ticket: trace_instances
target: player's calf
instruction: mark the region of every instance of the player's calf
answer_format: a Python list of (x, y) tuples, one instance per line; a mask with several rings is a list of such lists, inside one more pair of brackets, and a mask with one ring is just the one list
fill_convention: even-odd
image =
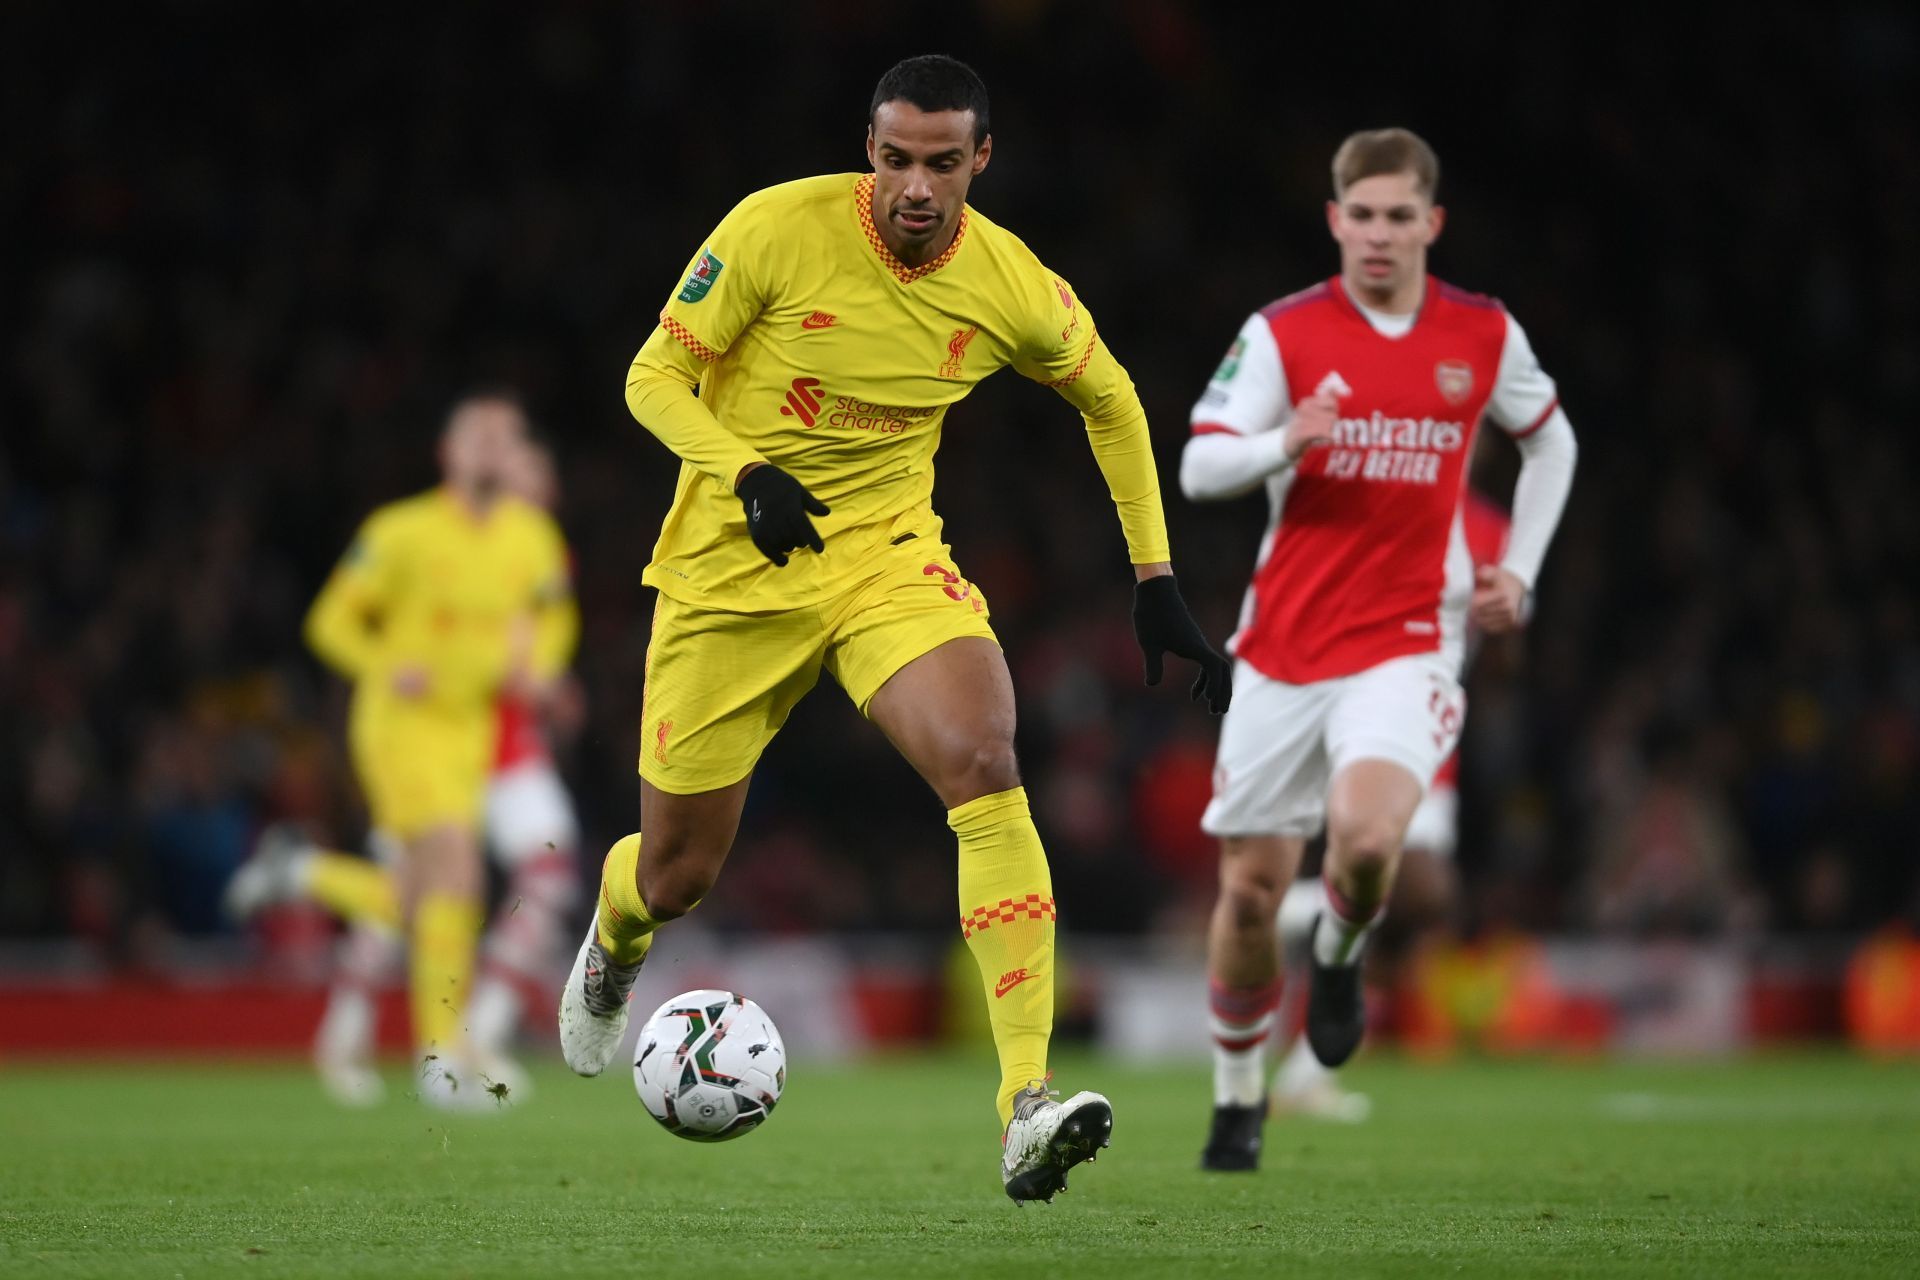
[(1209, 926), (1209, 1027), (1213, 1042), (1214, 1079), (1212, 1127), (1201, 1157), (1202, 1168), (1219, 1171), (1249, 1171), (1258, 1167), (1265, 1108), (1265, 1049), (1274, 1028), (1282, 987), (1276, 964), (1275, 915), (1298, 860), (1299, 841), (1284, 836), (1224, 837), (1220, 867), (1220, 891)]

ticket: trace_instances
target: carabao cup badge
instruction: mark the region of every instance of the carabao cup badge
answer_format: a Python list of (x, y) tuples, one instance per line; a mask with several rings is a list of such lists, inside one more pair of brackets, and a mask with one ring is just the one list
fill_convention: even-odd
[(700, 302), (705, 298), (724, 267), (724, 263), (708, 250), (703, 252), (677, 296), (679, 301), (690, 304)]

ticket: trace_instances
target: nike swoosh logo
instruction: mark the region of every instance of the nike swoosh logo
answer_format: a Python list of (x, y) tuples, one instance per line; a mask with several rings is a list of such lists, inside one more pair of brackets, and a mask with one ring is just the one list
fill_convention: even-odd
[(757, 523), (760, 518), (760, 505), (756, 499), (752, 503), (750, 514), (750, 520)]
[(801, 328), (809, 330), (818, 330), (830, 327), (837, 323), (837, 317), (827, 313), (815, 312), (802, 321)]
[(1019, 970), (1003, 976), (997, 984), (995, 994), (996, 998), (1002, 998), (1013, 988), (1035, 976), (1024, 970)]

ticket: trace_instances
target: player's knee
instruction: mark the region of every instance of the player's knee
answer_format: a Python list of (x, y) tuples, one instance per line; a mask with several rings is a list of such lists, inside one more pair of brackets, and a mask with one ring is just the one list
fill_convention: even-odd
[(1245, 886), (1223, 890), (1223, 898), (1232, 928), (1240, 932), (1270, 931), (1274, 928), (1281, 896), (1278, 892), (1268, 893)]
[(711, 890), (723, 857), (703, 857), (699, 848), (690, 842), (659, 838), (645, 843), (636, 871), (637, 887), (648, 912), (655, 920), (664, 922), (687, 914)]
[(648, 914), (660, 922), (676, 919), (690, 912), (712, 887), (713, 878), (684, 863), (661, 868), (642, 869), (639, 875), (639, 889)]
[(1011, 740), (995, 736), (971, 744), (956, 754), (949, 766), (947, 783), (940, 789), (950, 808), (984, 796), (1015, 789), (1021, 785), (1015, 752)]
[(1264, 867), (1228, 864), (1222, 867), (1221, 899), (1229, 920), (1235, 929), (1248, 931), (1273, 928), (1285, 888), (1276, 872)]
[(1391, 822), (1369, 816), (1335, 821), (1329, 827), (1329, 844), (1332, 855), (1346, 873), (1365, 879), (1383, 877), (1389, 873), (1400, 852), (1402, 834)]

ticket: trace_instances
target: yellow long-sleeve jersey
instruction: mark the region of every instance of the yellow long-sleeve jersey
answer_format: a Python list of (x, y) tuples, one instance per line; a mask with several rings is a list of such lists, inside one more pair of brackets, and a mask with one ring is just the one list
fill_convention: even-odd
[[(1134, 564), (1170, 559), (1144, 410), (1124, 369), (1102, 345), (1094, 323), (1067, 282), (1047, 269), (1023, 242), (969, 207), (963, 211), (952, 246), (935, 261), (910, 269), (893, 257), (874, 226), (872, 175), (841, 174), (788, 183), (750, 195), (725, 218), (693, 261), (631, 369), (626, 396), (633, 415), (683, 460), (677, 492), (643, 581), (678, 600), (746, 611), (795, 608), (834, 595), (869, 574), (872, 554), (909, 534), (938, 539), (941, 523), (932, 510), (933, 460), (947, 409), (982, 379), (1006, 365), (1056, 390), (1079, 409), (1114, 501)], [(789, 471), (833, 511), (815, 522), (826, 551), (798, 551), (785, 569), (772, 566), (750, 542), (733, 484), (743, 467), (764, 460)]]
[(416, 666), (428, 674), (428, 702), (446, 708), (489, 707), (510, 670), (522, 664), (538, 680), (559, 674), (570, 659), (579, 632), (565, 545), (555, 522), (544, 510), (513, 497), (503, 497), (479, 520), (448, 490), (437, 489), (378, 508), (366, 521), (309, 612), (304, 633), (312, 650), (357, 685), (357, 699), (385, 700), (397, 670)]

